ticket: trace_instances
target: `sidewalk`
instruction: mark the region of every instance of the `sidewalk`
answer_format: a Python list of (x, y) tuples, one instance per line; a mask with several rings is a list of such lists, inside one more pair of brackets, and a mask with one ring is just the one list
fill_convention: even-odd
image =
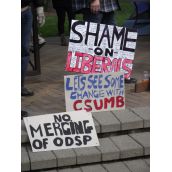
[[(21, 167), (22, 171), (57, 172), (138, 172), (150, 172), (150, 110), (149, 103), (150, 93), (148, 92), (136, 93), (131, 90), (126, 92), (126, 109), (123, 111), (115, 111), (97, 112), (93, 113), (93, 119), (97, 133), (99, 138), (100, 146), (96, 147), (79, 148), (73, 149), (51, 151), (39, 152), (36, 153), (32, 152), (28, 137), (23, 120), (21, 122)], [(47, 44), (42, 48), (40, 53), (41, 57), (41, 75), (37, 76), (31, 76), (27, 78), (27, 87), (31, 89), (35, 92), (35, 96), (22, 98), (22, 109), (28, 111), (30, 116), (50, 113), (65, 112), (64, 84), (63, 77), (71, 73), (64, 71), (65, 61), (66, 61), (67, 47), (61, 47), (59, 38), (47, 38)], [(144, 37), (139, 39), (137, 46), (135, 59), (133, 69), (133, 77), (138, 79), (142, 78), (143, 73), (146, 69), (148, 72), (150, 67), (149, 58), (150, 60), (149, 51), (149, 38)], [(126, 84), (126, 89), (133, 87), (132, 83), (131, 86)]]
[[(27, 87), (34, 91), (35, 95), (31, 97), (22, 97), (22, 109), (28, 111), (29, 115), (35, 115), (49, 113), (60, 112), (64, 112), (65, 110), (64, 90), (63, 79), (64, 75), (72, 74), (63, 70), (64, 68), (66, 60), (67, 51), (67, 47), (60, 46), (60, 39), (57, 37), (46, 38), (47, 44), (40, 50), (41, 66), (41, 75), (35, 76), (31, 76), (27, 77), (26, 82)], [(132, 76), (138, 79), (142, 78), (143, 72), (145, 70), (149, 71), (150, 67), (150, 58), (149, 37), (142, 37), (138, 39), (135, 57), (133, 68), (133, 72)], [(145, 92), (139, 93), (130, 92), (126, 94), (126, 107), (140, 107), (149, 106), (149, 92)]]

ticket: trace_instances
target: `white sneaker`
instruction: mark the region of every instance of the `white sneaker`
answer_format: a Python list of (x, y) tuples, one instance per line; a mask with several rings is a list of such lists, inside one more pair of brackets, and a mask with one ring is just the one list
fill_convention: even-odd
[(38, 35), (38, 39), (39, 45), (42, 45), (46, 43), (45, 39), (42, 37)]

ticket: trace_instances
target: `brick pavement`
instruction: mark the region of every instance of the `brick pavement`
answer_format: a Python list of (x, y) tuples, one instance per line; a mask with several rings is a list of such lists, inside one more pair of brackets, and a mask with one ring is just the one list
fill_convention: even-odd
[[(63, 76), (69, 74), (69, 72), (64, 72), (64, 68), (66, 60), (67, 51), (67, 47), (60, 46), (59, 38), (54, 37), (52, 38), (47, 38), (47, 44), (42, 48), (40, 52), (41, 62), (41, 75), (35, 76), (31, 76), (27, 77), (26, 82), (27, 87), (31, 89), (35, 92), (35, 95), (31, 97), (22, 97), (22, 109), (28, 111), (30, 115), (35, 115), (65, 111), (64, 85), (63, 84)], [(149, 45), (149, 38), (145, 37), (139, 39), (137, 44), (136, 55), (134, 62), (133, 69), (133, 77), (139, 79), (142, 77), (144, 69), (149, 71), (150, 66)], [(130, 108), (149, 106), (150, 101), (149, 98), (150, 93), (148, 92), (137, 93), (126, 91), (126, 107), (132, 107)], [(135, 85), (131, 84), (131, 85), (127, 84), (126, 89), (133, 90)]]
[[(149, 105), (150, 101), (149, 98), (150, 94), (149, 92), (135, 93), (133, 92), (134, 88), (133, 84), (129, 85), (126, 85), (126, 110), (122, 111), (100, 112), (93, 113), (94, 121), (99, 138), (100, 143), (100, 147), (81, 148), (65, 150), (52, 151), (32, 153), (25, 127), (22, 120), (21, 129), (21, 147), (22, 145), (21, 154), (21, 163), (22, 171), (30, 171), (65, 172), (89, 172), (94, 171), (105, 172), (149, 172), (150, 168), (150, 160), (148, 157), (150, 154), (149, 131), (150, 123), (150, 109)], [(41, 75), (28, 77), (26, 82), (28, 88), (32, 89), (36, 94), (32, 97), (22, 98), (22, 109), (28, 111), (30, 115), (37, 115), (65, 111), (63, 76), (70, 73), (64, 71), (64, 67), (67, 53), (67, 47), (61, 47), (60, 42), (58, 38), (47, 38), (47, 44), (41, 49)], [(133, 69), (133, 76), (138, 79), (142, 78), (144, 69), (149, 71), (150, 66), (149, 59), (149, 38), (144, 37), (138, 41)]]

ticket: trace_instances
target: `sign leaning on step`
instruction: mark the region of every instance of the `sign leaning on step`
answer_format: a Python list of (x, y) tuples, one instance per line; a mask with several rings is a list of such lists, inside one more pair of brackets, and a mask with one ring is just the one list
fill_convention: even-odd
[(36, 116), (28, 117), (24, 118), (24, 121), (27, 131), (33, 152), (56, 150), (62, 149), (77, 148), (95, 146), (99, 146), (99, 142), (97, 136), (95, 128), (93, 121), (92, 114), (84, 111), (73, 111), (71, 112), (66, 112)]
[(113, 72), (124, 71), (125, 75), (125, 78), (130, 78), (132, 70), (133, 63), (136, 45), (137, 33), (136, 29), (132, 29), (110, 25), (100, 24), (89, 22), (74, 20), (73, 19), (71, 27), (67, 59), (65, 71), (84, 73), (82, 74), (96, 73)]
[(66, 111), (80, 110), (84, 110), (94, 112), (99, 111), (103, 111), (118, 110), (125, 109), (125, 99), (124, 78), (124, 73), (122, 72), (113, 72), (109, 73), (100, 73), (92, 74), (74, 75), (70, 75), (64, 76), (65, 95), (66, 107)]

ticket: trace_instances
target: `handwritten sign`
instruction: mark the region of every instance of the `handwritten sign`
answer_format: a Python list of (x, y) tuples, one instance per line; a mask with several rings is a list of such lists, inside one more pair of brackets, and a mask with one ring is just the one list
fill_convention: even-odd
[(66, 112), (36, 116), (28, 117), (24, 118), (24, 121), (27, 131), (32, 148), (33, 153), (34, 152), (45, 151), (63, 149), (75, 148), (86, 147), (95, 146), (99, 146), (99, 143), (96, 132), (92, 117), (92, 114), (84, 111), (74, 111), (72, 112)]
[(137, 36), (137, 32), (135, 29), (131, 29), (123, 27), (120, 27), (112, 25), (108, 25), (100, 24), (89, 22), (73, 20), (72, 22), (69, 42), (68, 53), (66, 65), (66, 71), (83, 73), (84, 74), (94, 73), (113, 72), (124, 71), (125, 75), (125, 78), (130, 78), (132, 70), (133, 63), (136, 45)]
[(124, 84), (124, 73), (122, 72), (115, 72), (117, 73), (111, 72), (113, 73), (105, 73), (77, 75), (72, 75), (64, 76), (65, 84), (65, 95), (66, 107), (66, 111), (79, 110), (83, 110), (95, 112), (96, 111), (103, 111), (116, 110), (125, 109)]

